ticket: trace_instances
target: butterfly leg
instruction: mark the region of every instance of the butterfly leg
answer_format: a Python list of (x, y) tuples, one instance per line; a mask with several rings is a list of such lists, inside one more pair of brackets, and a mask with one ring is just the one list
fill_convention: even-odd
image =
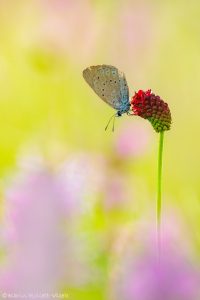
[(136, 114), (128, 112), (127, 113), (128, 116), (132, 116)]

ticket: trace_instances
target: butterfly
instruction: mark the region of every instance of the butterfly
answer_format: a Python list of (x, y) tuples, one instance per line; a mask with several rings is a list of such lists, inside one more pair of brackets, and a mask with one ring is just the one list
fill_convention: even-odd
[(100, 98), (109, 105), (117, 111), (110, 119), (105, 129), (105, 131), (113, 118), (113, 132), (114, 130), (114, 125), (115, 117), (119, 117), (125, 113), (129, 114), (130, 107), (129, 96), (129, 91), (126, 79), (124, 74), (115, 67), (110, 65), (96, 65), (98, 66), (93, 66), (86, 68), (83, 72), (83, 76), (86, 81), (89, 85)]

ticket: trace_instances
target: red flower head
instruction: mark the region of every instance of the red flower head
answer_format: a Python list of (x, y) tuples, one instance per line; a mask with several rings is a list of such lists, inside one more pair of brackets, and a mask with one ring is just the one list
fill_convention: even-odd
[(151, 90), (147, 90), (146, 92), (142, 90), (140, 90), (132, 97), (131, 104), (133, 113), (145, 119), (148, 119), (151, 123), (156, 132), (160, 132), (162, 131), (169, 130), (171, 125), (171, 114), (167, 103), (166, 103), (158, 96), (151, 92)]

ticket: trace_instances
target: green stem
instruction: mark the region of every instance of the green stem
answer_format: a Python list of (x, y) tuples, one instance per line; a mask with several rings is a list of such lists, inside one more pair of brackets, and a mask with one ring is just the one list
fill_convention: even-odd
[(160, 234), (161, 220), (162, 202), (162, 166), (163, 150), (164, 132), (165, 131), (161, 131), (160, 134), (159, 144), (158, 155), (158, 169), (157, 186), (157, 228), (158, 238), (158, 242), (159, 254), (160, 252)]

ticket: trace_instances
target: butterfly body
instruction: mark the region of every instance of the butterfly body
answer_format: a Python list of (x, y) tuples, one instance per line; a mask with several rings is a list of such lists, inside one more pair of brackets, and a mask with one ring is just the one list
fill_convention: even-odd
[(121, 72), (115, 67), (110, 65), (99, 65), (86, 68), (83, 72), (83, 76), (86, 81), (98, 96), (105, 102), (113, 108), (117, 110), (116, 116), (120, 116), (125, 113), (128, 113), (130, 108), (129, 95), (129, 91), (125, 75)]

